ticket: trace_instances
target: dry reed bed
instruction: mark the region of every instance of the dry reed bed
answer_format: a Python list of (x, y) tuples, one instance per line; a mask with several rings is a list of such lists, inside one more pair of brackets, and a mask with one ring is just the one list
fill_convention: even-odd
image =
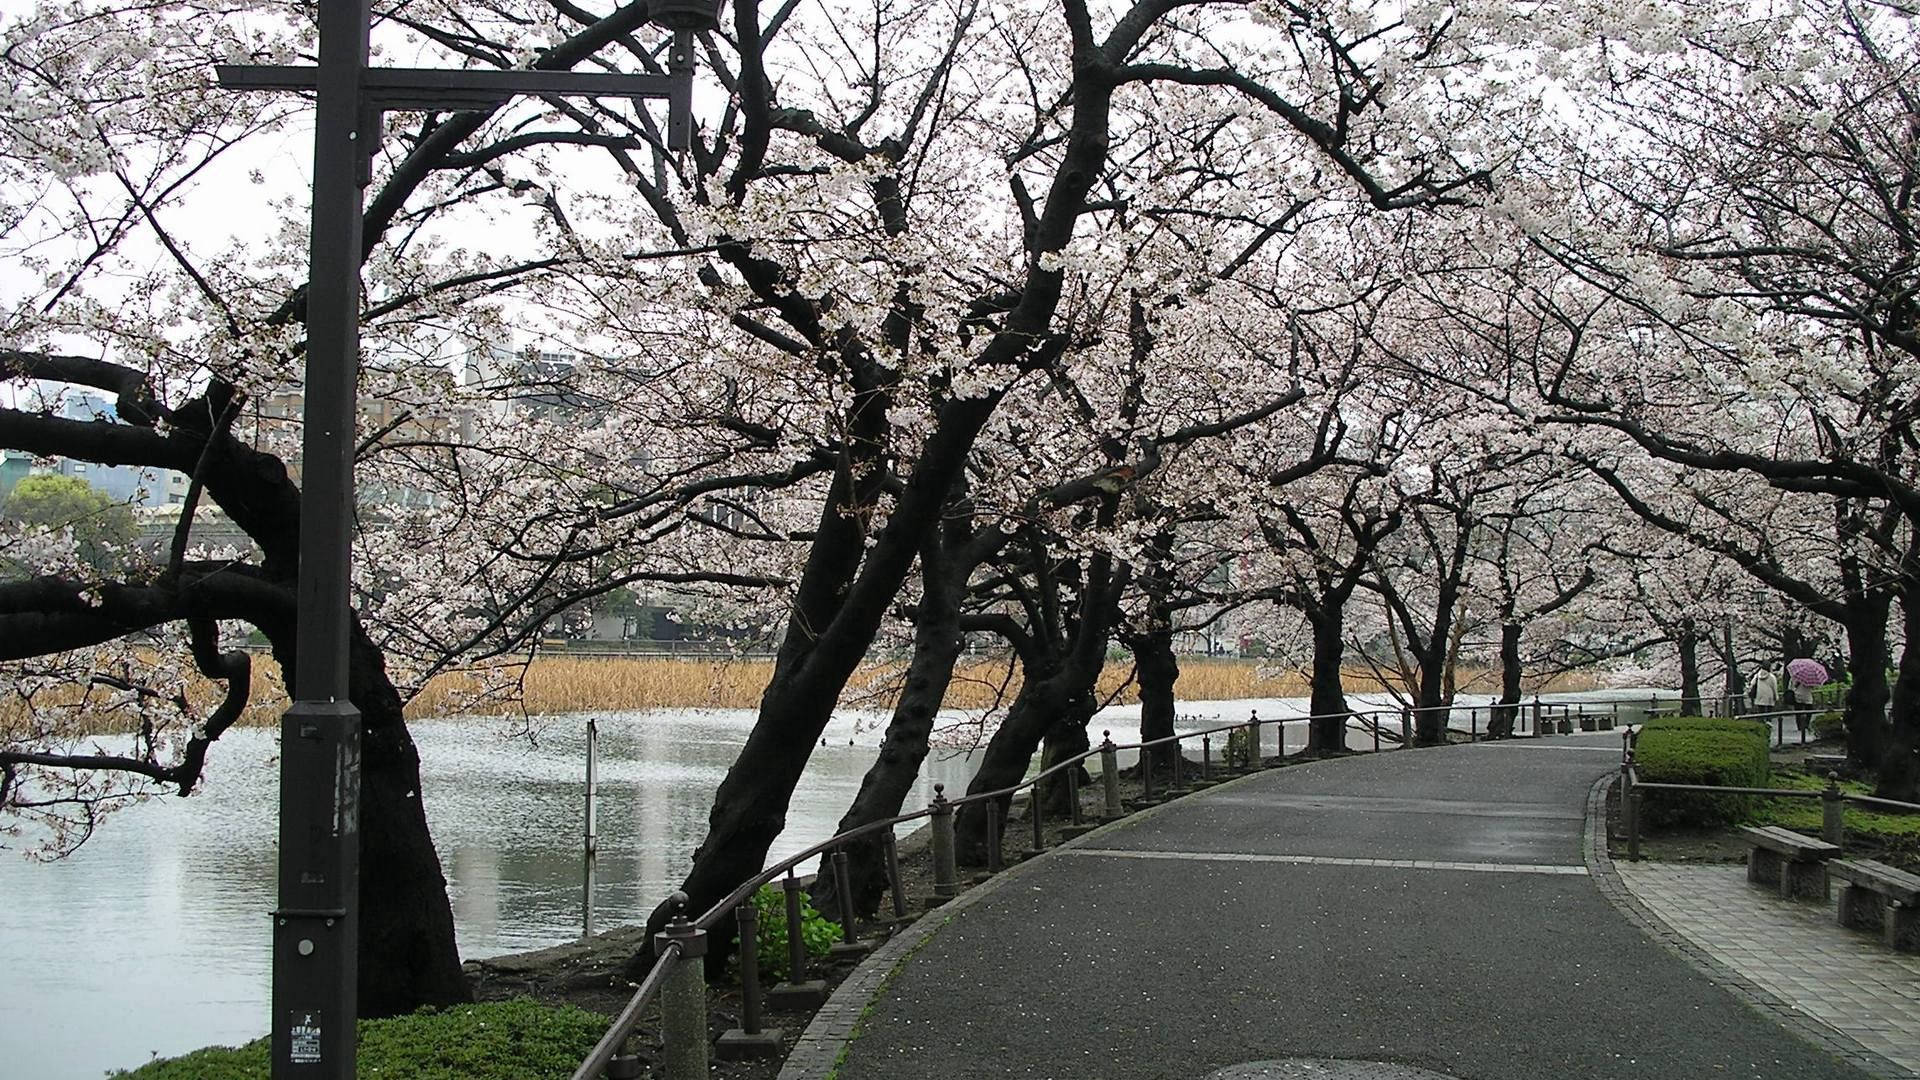
[[(772, 660), (614, 657), (599, 658), (539, 657), (523, 669), (518, 700), (487, 694), (488, 676), (467, 672), (448, 673), (433, 680), (407, 706), (412, 719), (457, 714), (564, 713), (682, 707), (756, 708), (772, 671)], [(1246, 661), (1191, 661), (1183, 663), (1178, 692), (1185, 699), (1202, 700), (1297, 696), (1306, 693), (1304, 681), (1294, 676), (1262, 677), (1255, 663)], [(983, 661), (960, 665), (944, 702), (948, 708), (985, 708), (1010, 699), (1019, 687), (1019, 676), (1003, 661)], [(892, 707), (902, 664), (870, 664), (855, 675), (841, 701), (846, 707), (882, 710)], [(1103, 700), (1137, 703), (1129, 663), (1108, 664), (1098, 687)]]
[[(772, 660), (669, 657), (581, 657), (545, 655), (529, 663), (441, 673), (410, 700), (406, 711), (410, 720), (463, 715), (542, 715), (672, 708), (756, 708), (772, 670)], [(1263, 670), (1257, 661), (1184, 658), (1176, 692), (1182, 701), (1301, 697), (1309, 693), (1308, 681), (1296, 673)], [(1019, 674), (1003, 658), (966, 662), (958, 668), (944, 703), (948, 708), (981, 709), (1009, 702), (1019, 687)], [(883, 711), (891, 708), (904, 665), (892, 662), (869, 665), (858, 672), (841, 700), (844, 707)], [(275, 724), (288, 703), (277, 666), (262, 656), (254, 666), (253, 700), (241, 722), (245, 726)], [(1108, 663), (1098, 684), (1102, 701), (1124, 704), (1138, 703), (1130, 662)], [(128, 720), (113, 712), (89, 708), (91, 731), (130, 730)], [(15, 699), (0, 705), (0, 729), (24, 730), (24, 703)], [(203, 715), (218, 701), (220, 689), (208, 683), (190, 690), (197, 714)], [(1349, 671), (1346, 686), (1350, 692), (1378, 691), (1383, 685), (1371, 672)], [(1591, 688), (1591, 679), (1562, 678), (1549, 687), (1561, 691)], [(83, 703), (76, 687), (73, 704)]]

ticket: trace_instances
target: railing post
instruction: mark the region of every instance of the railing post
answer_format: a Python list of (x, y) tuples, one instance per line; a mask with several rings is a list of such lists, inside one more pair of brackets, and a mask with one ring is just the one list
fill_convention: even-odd
[(750, 896), (735, 909), (739, 938), (739, 964), (741, 976), (742, 998), (741, 1031), (747, 1035), (758, 1035), (761, 1030), (761, 1003), (758, 970), (758, 913), (756, 904)]
[(839, 895), (842, 920), (842, 942), (849, 946), (858, 944), (856, 920), (857, 905), (851, 891), (850, 860), (847, 852), (842, 848), (834, 851), (831, 857), (831, 863), (835, 890)]
[(1081, 808), (1078, 775), (1080, 767), (1077, 762), (1066, 769), (1065, 774), (1070, 809), (1069, 824), (1077, 827), (1083, 824), (1083, 817)]
[(1784, 747), (1784, 714), (1776, 713), (1774, 718), (1776, 731), (1775, 747)]
[(1139, 765), (1141, 770), (1143, 787), (1142, 794), (1142, 801), (1151, 800), (1154, 795), (1153, 786), (1152, 749), (1143, 745), (1139, 752)]
[[(930, 807), (935, 878), (933, 889), (936, 904), (958, 894), (954, 828), (954, 814), (952, 804), (944, 797), (944, 784), (935, 784), (935, 798)], [(996, 809), (990, 805), (985, 808), (988, 813), (993, 814)]]
[(1111, 742), (1111, 731), (1103, 731), (1103, 742), (1101, 748), (1102, 778), (1106, 817), (1111, 820), (1121, 817), (1124, 813), (1118, 783), (1117, 747)]
[(1630, 835), (1635, 830), (1635, 824), (1632, 819), (1633, 777), (1633, 765), (1630, 748), (1623, 735), (1623, 750), (1619, 773), (1620, 778), (1619, 793), (1622, 831)]
[(1478, 742), (1478, 707), (1470, 707), (1470, 742)]
[(686, 894), (675, 893), (680, 910), (667, 924), (664, 931), (655, 936), (656, 954), (675, 942), (680, 946), (680, 955), (664, 978), (661, 991), (662, 1075), (668, 1080), (706, 1080), (709, 1076), (709, 1041), (704, 958), (708, 945), (706, 932), (693, 925), (685, 916)]
[(1640, 818), (1644, 805), (1644, 794), (1636, 789), (1626, 796), (1623, 808), (1628, 834), (1628, 856), (1631, 861), (1640, 861)]
[(987, 872), (991, 874), (1000, 872), (1004, 867), (1002, 829), (1000, 812), (997, 803), (988, 805), (986, 817)]
[(1210, 781), (1211, 765), (1210, 735), (1202, 735), (1202, 742), (1201, 779), (1205, 781)]
[(1822, 838), (1829, 843), (1840, 845), (1844, 843), (1845, 830), (1844, 823), (1844, 809), (1845, 805), (1839, 785), (1837, 773), (1829, 773), (1829, 785), (1821, 794), (1823, 813)]
[(1043, 796), (1040, 783), (1035, 783), (1030, 789), (1029, 804), (1032, 827), (1032, 847), (1027, 856), (1036, 855), (1045, 850), (1043, 835), (1044, 822), (1043, 817)]
[(1260, 744), (1260, 735), (1261, 723), (1257, 715), (1257, 711), (1252, 711), (1250, 715), (1247, 731), (1246, 763), (1249, 770), (1257, 770), (1261, 768)]
[[(762, 1030), (762, 993), (758, 968), (758, 906), (753, 897), (749, 897), (735, 908), (740, 943), (739, 964), (741, 983), (741, 1027), (722, 1032), (715, 1046), (717, 1056), (729, 1060), (778, 1056), (782, 1046), (783, 1033), (780, 1029)], [(639, 1076), (637, 1069), (632, 1075)]]
[(1173, 742), (1173, 761), (1170, 793), (1181, 788), (1184, 778), (1184, 754), (1181, 737), (1176, 735)]
[[(1380, 738), (1380, 726), (1377, 714), (1367, 714), (1369, 718), (1369, 724), (1372, 730), (1373, 744), (1373, 751), (1377, 753), (1381, 750)], [(1343, 724), (1343, 743), (1345, 729)]]
[(1411, 710), (1402, 708), (1401, 717), (1402, 749), (1412, 748), (1413, 738), (1412, 730), (1413, 726)]
[(1531, 718), (1532, 722), (1533, 735), (1538, 738), (1542, 733), (1541, 729), (1542, 707), (1540, 696), (1536, 693), (1533, 697)]
[(803, 935), (803, 884), (789, 871), (782, 883), (789, 955), (789, 973), (788, 982), (794, 986), (806, 982), (807, 951)]
[(890, 827), (883, 831), (885, 851), (885, 856), (893, 909), (896, 919), (903, 920), (908, 916), (907, 899), (905, 895), (898, 854), (896, 835)]

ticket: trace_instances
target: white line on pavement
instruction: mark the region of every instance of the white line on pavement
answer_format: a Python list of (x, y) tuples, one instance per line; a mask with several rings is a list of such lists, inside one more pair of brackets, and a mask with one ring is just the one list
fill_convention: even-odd
[(1500, 744), (1506, 749), (1517, 750), (1564, 751), (1599, 752), (1619, 755), (1621, 752), (1618, 746), (1588, 746), (1554, 745)]
[(1184, 861), (1210, 861), (1377, 867), (1383, 868), (1583, 876), (1589, 873), (1584, 865), (1524, 864), (1387, 859), (1371, 859), (1281, 854), (1203, 852), (1185, 852), (1068, 847), (1057, 850), (1056, 855)]

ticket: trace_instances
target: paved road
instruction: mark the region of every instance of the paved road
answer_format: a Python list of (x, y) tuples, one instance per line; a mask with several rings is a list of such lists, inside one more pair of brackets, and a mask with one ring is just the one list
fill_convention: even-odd
[(1238, 1063), (1289, 1058), (1329, 1058), (1399, 1063), (1469, 1080), (1537, 1080), (1544, 1077), (1862, 1078), (1864, 1074), (1822, 1053), (1736, 1000), (1626, 922), (1600, 894), (1582, 862), (1582, 826), (1591, 783), (1617, 762), (1616, 741), (1578, 738), (1454, 747), (1302, 765), (1241, 780), (1140, 816), (1021, 870), (950, 919), (893, 978), (872, 1006), (838, 1071), (839, 1080), (921, 1080), (928, 1077), (1197, 1078)]

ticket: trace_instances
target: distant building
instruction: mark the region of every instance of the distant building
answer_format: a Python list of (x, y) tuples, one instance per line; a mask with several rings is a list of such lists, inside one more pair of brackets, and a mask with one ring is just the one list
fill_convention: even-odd
[[(132, 506), (147, 507), (183, 504), (191, 478), (171, 470), (128, 465), (109, 465), (53, 457), (43, 468), (29, 465), (28, 472), (46, 472), (78, 478), (115, 501)], [(59, 413), (65, 419), (85, 422), (120, 423), (113, 402), (98, 395), (82, 392), (68, 392), (61, 395)], [(18, 480), (16, 476), (3, 484), (8, 494)], [(7, 469), (15, 469), (10, 451)]]
[(0, 503), (4, 503), (20, 480), (31, 473), (35, 460), (33, 454), (14, 450), (6, 450), (0, 453)]
[(550, 421), (596, 410), (597, 403), (576, 384), (580, 358), (572, 352), (529, 347), (518, 351), (490, 344), (470, 352), (462, 369), (461, 384), (468, 395), (487, 400), (490, 413), (499, 421), (520, 415)]
[[(301, 455), (305, 402), (304, 386), (296, 386), (250, 399), (248, 417), (258, 447), (279, 456), (294, 483), (301, 483)], [(438, 442), (448, 438), (450, 424), (439, 412), (419, 417), (406, 403), (383, 397), (363, 397), (358, 400), (359, 427), (363, 437), (372, 434), (388, 440)], [(433, 505), (434, 495), (408, 486), (385, 485), (361, 478), (356, 489), (356, 500), (361, 507), (416, 507)], [(452, 390), (452, 376), (444, 372), (433, 372), (428, 378), (436, 377), (446, 393)]]

